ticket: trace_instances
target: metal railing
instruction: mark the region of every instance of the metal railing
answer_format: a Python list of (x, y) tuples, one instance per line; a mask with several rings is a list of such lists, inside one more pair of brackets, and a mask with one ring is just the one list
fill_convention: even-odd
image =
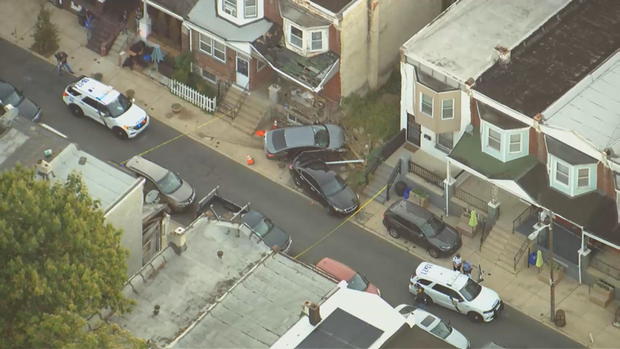
[(392, 185), (398, 176), (401, 172), (401, 165), (402, 161), (403, 160), (399, 159), (398, 160), (388, 179), (386, 189), (386, 201), (390, 201), (390, 190)]
[(513, 221), (512, 227), (512, 231), (513, 235), (515, 233), (517, 228), (525, 221), (534, 214), (536, 209), (532, 206), (528, 206), (525, 210), (518, 215)]
[(410, 172), (422, 178), (426, 181), (438, 187), (439, 188), (443, 189), (444, 178), (442, 176), (438, 175), (431, 171), (417, 164), (410, 160), (409, 163), (409, 172)]
[(454, 197), (458, 198), (485, 213), (488, 213), (488, 205), (486, 201), (471, 193), (470, 193), (463, 189), (457, 187), (454, 191)]
[(493, 227), (492, 223), (486, 220), (487, 219), (485, 219), (480, 218), (478, 224), (476, 228), (480, 234), (480, 243), (479, 250), (481, 251), (484, 242), (489, 235)]
[(617, 267), (601, 260), (596, 258), (592, 258), (590, 264), (590, 266), (599, 271), (607, 275), (616, 280), (620, 280), (620, 268)]
[(530, 244), (530, 240), (526, 238), (521, 245), (513, 258), (513, 269), (516, 273), (517, 269), (517, 266), (522, 257), (526, 250), (529, 251)]
[(366, 183), (369, 183), (369, 176), (377, 169), (380, 164), (397, 150), (405, 141), (406, 134), (406, 130), (402, 128), (402, 130), (391, 138), (379, 148), (376, 149), (370, 153), (367, 159), (367, 165), (364, 171), (364, 178)]

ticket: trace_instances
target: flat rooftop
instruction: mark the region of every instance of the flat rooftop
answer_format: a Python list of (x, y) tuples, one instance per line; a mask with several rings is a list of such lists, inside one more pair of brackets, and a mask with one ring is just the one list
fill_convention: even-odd
[[(620, 46), (620, 2), (613, 0), (602, 0), (598, 1), (573, 1), (527, 39), (512, 50), (510, 62), (504, 65), (497, 63), (478, 78), (474, 86), (475, 90), (527, 116), (532, 117), (544, 111), (589, 74), (615, 52)], [(548, 6), (551, 1), (535, 1), (536, 6)], [(523, 1), (511, 1), (506, 3), (523, 3)]]
[(494, 64), (497, 57), (495, 47), (499, 45), (511, 49), (521, 42), (567, 4), (571, 0), (520, 0), (516, 1), (494, 0), (460, 0), (455, 3), (424, 28), (417, 33), (402, 46), (407, 56), (462, 83), (471, 78), (476, 78)]
[(359, 0), (309, 0), (319, 6), (332, 12), (335, 14), (337, 14), (344, 10), (345, 8), (349, 6), (350, 3), (353, 3)]

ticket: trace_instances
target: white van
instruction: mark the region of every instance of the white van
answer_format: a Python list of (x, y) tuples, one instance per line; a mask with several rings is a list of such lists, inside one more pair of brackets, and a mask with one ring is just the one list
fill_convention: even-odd
[(150, 119), (146, 112), (141, 108), (137, 106), (125, 96), (110, 86), (88, 77), (82, 77), (67, 86), (62, 96), (64, 102), (73, 114), (78, 117), (87, 116), (104, 125), (110, 129), (121, 139), (132, 138), (136, 136), (140, 133), (149, 125)]
[(496, 318), (503, 307), (503, 303), (496, 292), (479, 284), (467, 276), (459, 272), (427, 262), (422, 262), (417, 268), (414, 275), (410, 277), (409, 291), (415, 295), (416, 293), (416, 287), (421, 287), (430, 298), (432, 302), (466, 315), (473, 321), (480, 321), (489, 322)]

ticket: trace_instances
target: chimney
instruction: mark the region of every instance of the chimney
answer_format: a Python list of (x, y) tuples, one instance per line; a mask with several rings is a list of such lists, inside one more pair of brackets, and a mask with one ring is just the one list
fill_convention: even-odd
[(48, 180), (50, 179), (50, 175), (53, 177), (55, 177), (50, 163), (42, 159), (41, 159), (37, 161), (36, 170), (37, 174), (44, 178), (42, 179)]
[(310, 324), (314, 326), (318, 325), (321, 321), (320, 313), (320, 309), (319, 305), (315, 303), (311, 303), (308, 308), (309, 310), (309, 320)]
[(186, 232), (184, 228), (182, 227), (177, 227), (171, 234), (171, 238), (169, 243), (177, 254), (179, 255), (184, 251), (187, 249), (186, 240)]
[(509, 63), (510, 61), (511, 55), (510, 50), (502, 46), (499, 45), (495, 47), (496, 52), (497, 50), (498, 59), (499, 63), (505, 65)]

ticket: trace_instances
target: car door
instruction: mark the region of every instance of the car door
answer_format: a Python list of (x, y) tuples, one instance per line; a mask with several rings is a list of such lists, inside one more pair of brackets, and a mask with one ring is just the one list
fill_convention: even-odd
[(416, 223), (417, 222), (407, 220), (406, 223), (406, 228), (409, 232), (412, 241), (413, 241), (417, 244), (422, 247), (426, 247), (426, 241), (422, 232)]
[(87, 96), (86, 95), (83, 99), (81, 104), (83, 109), (84, 114), (102, 124), (105, 124), (102, 118), (99, 113), (100, 111), (100, 103), (93, 99)]
[(452, 294), (450, 289), (440, 284), (437, 284), (432, 287), (432, 294), (431, 296), (434, 302), (440, 305), (453, 310), (457, 310), (454, 304), (451, 299)]
[(324, 204), (325, 200), (319, 188), (320, 188), (318, 184), (309, 174), (305, 173), (304, 174), (305, 180), (308, 184), (308, 193), (314, 198)]
[(406, 228), (404, 219), (396, 214), (391, 214), (393, 215), (388, 215), (389, 223), (393, 229), (394, 229), (402, 236), (408, 239), (412, 239), (411, 238), (410, 234)]

